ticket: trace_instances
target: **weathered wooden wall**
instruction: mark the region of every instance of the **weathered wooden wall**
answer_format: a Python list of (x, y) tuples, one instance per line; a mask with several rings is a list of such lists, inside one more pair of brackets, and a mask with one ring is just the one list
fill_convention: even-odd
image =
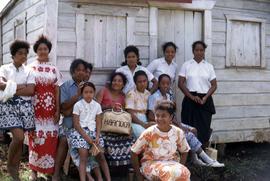
[(58, 30), (58, 40), (57, 63), (58, 66), (64, 74), (65, 79), (70, 76), (68, 72), (71, 61), (76, 58), (82, 58), (94, 64), (95, 70), (93, 73), (92, 80), (98, 87), (103, 86), (108, 76), (109, 72), (118, 67), (124, 61), (123, 50), (127, 45), (136, 45), (140, 51), (140, 59), (143, 64), (147, 65), (149, 61), (149, 20), (148, 16), (149, 12), (148, 8), (144, 2), (122, 1), (112, 3), (112, 1), (106, 1), (96, 4), (96, 1), (76, 1), (60, 0), (59, 3)]
[[(9, 53), (9, 45), (14, 39), (16, 30), (19, 37), (25, 30), (25, 37), (30, 43), (34, 42), (38, 35), (44, 32), (48, 33), (54, 41), (55, 57), (54, 61), (63, 74), (65, 79), (70, 78), (69, 67), (74, 58), (83, 58), (90, 62), (94, 63), (95, 68), (91, 80), (99, 87), (104, 85), (110, 72), (119, 66), (123, 59), (122, 49), (127, 45), (136, 45), (140, 50), (142, 64), (146, 65), (155, 58), (162, 55), (160, 45), (166, 41), (174, 41), (179, 48), (176, 57), (176, 61), (179, 67), (192, 57), (191, 45), (193, 41), (203, 39), (212, 42), (207, 50), (212, 49), (209, 60), (214, 66), (216, 71), (218, 83), (218, 89), (214, 96), (217, 114), (213, 118), (212, 127), (214, 131), (214, 138), (217, 142), (258, 141), (269, 140), (270, 136), (270, 14), (270, 3), (266, 0), (255, 1), (249, 0), (217, 0), (213, 10), (208, 9), (206, 15), (203, 9), (212, 3), (208, 1), (192, 0), (197, 4), (203, 3), (196, 9), (182, 9), (191, 5), (177, 5), (166, 3), (166, 7), (159, 3), (158, 7), (150, 6), (143, 0), (136, 1), (132, 0), (61, 0), (57, 1), (49, 0), (21, 0), (2, 18), (2, 42), (3, 64), (11, 60)], [(252, 19), (259, 19), (264, 22), (262, 39), (258, 40), (261, 36), (256, 29), (257, 34), (254, 39), (253, 53), (247, 54), (240, 52), (251, 46), (253, 37), (249, 36), (248, 40), (239, 51), (232, 51), (237, 45), (228, 44), (227, 34), (237, 35), (235, 32), (227, 32), (229, 16), (239, 16)], [(256, 65), (254, 66), (236, 67), (234, 62), (239, 60), (233, 56), (240, 57), (240, 65)], [(182, 94), (178, 89), (177, 96), (178, 108), (181, 104)], [(241, 28), (246, 26), (244, 20), (239, 23)], [(250, 25), (255, 29), (259, 27), (257, 23)], [(263, 41), (264, 46), (260, 47), (259, 41)], [(34, 54), (32, 50), (29, 57), (33, 58)], [(205, 26), (211, 25), (205, 32)], [(239, 30), (239, 37), (244, 35)], [(252, 64), (253, 57), (257, 60)], [(54, 6), (59, 10), (55, 11)], [(246, 27), (247, 31), (252, 30)]]
[[(3, 59), (3, 63), (7, 63), (11, 61), (11, 57), (9, 51), (9, 47), (11, 42), (16, 38), (25, 39), (32, 44), (36, 40), (39, 35), (43, 33), (44, 21), (44, 12), (45, 8), (44, 4), (45, 0), (19, 0), (15, 5), (8, 13), (3, 16), (2, 23), (2, 47)], [(29, 55), (29, 58), (33, 58), (35, 55), (31, 47)]]
[[(218, 89), (214, 97), (217, 113), (213, 118), (212, 127), (215, 133), (214, 138), (219, 142), (232, 142), (253, 140), (257, 141), (270, 140), (270, 3), (266, 1), (236, 0), (238, 1), (227, 0), (229, 1), (218, 0), (212, 12), (213, 20), (212, 33), (213, 39), (212, 52), (212, 62), (216, 71), (218, 83)], [(248, 67), (244, 68), (238, 67), (230, 67), (226, 66), (226, 46), (231, 42), (226, 42), (226, 35), (229, 33), (226, 28), (227, 24), (226, 17), (229, 15), (237, 15), (252, 18), (257, 18), (265, 20), (265, 36), (263, 40), (265, 42), (265, 46), (260, 48), (264, 49), (265, 61), (265, 67)], [(245, 43), (243, 42), (242, 46), (251, 46), (255, 43), (255, 39), (254, 42)], [(242, 59), (249, 63), (249, 56)], [(239, 37), (246, 32), (240, 31)]]

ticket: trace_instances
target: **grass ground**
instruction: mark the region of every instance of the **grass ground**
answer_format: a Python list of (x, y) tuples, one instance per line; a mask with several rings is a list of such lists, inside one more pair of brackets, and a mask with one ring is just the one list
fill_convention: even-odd
[[(199, 167), (189, 164), (187, 164), (192, 174), (192, 181), (270, 181), (270, 143), (235, 143), (233, 144), (228, 144), (226, 150), (226, 155), (222, 158), (219, 159), (226, 164), (226, 168), (219, 168)], [(7, 175), (6, 167), (7, 145), (0, 145), (0, 181), (12, 181)], [(23, 158), (20, 170), (20, 174), (23, 181), (28, 181), (29, 171), (27, 164), (27, 158)], [(74, 181), (78, 180), (76, 169), (72, 169), (72, 171), (69, 176), (62, 177), (64, 181)], [(116, 181), (124, 181), (128, 178), (119, 177), (114, 177), (113, 180)], [(39, 181), (45, 181), (47, 177), (43, 176), (40, 176)]]

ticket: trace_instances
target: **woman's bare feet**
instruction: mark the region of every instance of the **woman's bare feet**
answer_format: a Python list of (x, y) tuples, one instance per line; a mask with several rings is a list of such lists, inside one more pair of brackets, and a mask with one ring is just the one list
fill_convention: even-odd
[(37, 179), (37, 172), (32, 170), (29, 177), (29, 181), (36, 181)]
[(19, 177), (18, 169), (16, 167), (8, 166), (7, 169), (8, 172), (13, 181), (21, 181)]

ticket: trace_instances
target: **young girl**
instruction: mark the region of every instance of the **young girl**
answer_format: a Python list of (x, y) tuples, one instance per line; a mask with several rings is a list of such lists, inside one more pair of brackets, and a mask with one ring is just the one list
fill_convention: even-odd
[[(173, 123), (180, 127), (184, 132), (188, 143), (191, 149), (192, 155), (192, 159), (193, 163), (201, 166), (222, 167), (224, 166), (224, 164), (217, 162), (219, 161), (213, 160), (205, 153), (201, 147), (202, 145), (201, 143), (195, 135), (197, 131), (196, 128), (187, 125), (177, 121), (176, 118), (173, 121)], [(159, 88), (155, 93), (150, 96), (149, 95), (148, 104), (148, 120), (150, 121), (155, 121), (154, 108), (158, 103), (159, 102), (163, 100), (168, 100), (172, 101), (172, 98), (169, 93), (171, 80), (170, 76), (166, 74), (161, 74), (158, 80), (159, 84)]]
[(21, 156), (24, 138), (24, 131), (27, 131), (35, 129), (34, 116), (34, 109), (32, 104), (31, 97), (34, 93), (35, 85), (35, 81), (33, 73), (31, 70), (24, 66), (24, 64), (27, 60), (27, 56), (29, 51), (29, 43), (24, 41), (16, 40), (10, 45), (10, 52), (12, 56), (13, 62), (5, 65), (1, 66), (0, 71), (0, 90), (3, 91), (8, 87), (8, 82), (14, 82), (16, 85), (15, 92), (14, 96), (5, 102), (0, 99), (0, 130), (9, 130), (12, 134), (12, 141), (9, 146), (8, 155), (7, 170), (13, 180), (17, 181), (21, 179), (19, 179), (19, 172), (20, 156)]
[(120, 72), (124, 74), (126, 76), (127, 80), (127, 82), (123, 90), (123, 91), (126, 95), (127, 93), (135, 88), (135, 82), (133, 81), (133, 77), (137, 71), (144, 71), (147, 75), (148, 81), (153, 83), (153, 85), (150, 91), (152, 94), (157, 88), (157, 81), (151, 72), (148, 71), (145, 67), (141, 66), (141, 62), (139, 60), (139, 49), (135, 46), (127, 46), (124, 51), (125, 60), (126, 61), (122, 63), (122, 67), (116, 69), (116, 72)]
[[(85, 82), (81, 90), (83, 99), (79, 101), (74, 105), (73, 112), (73, 122), (74, 128), (68, 136), (69, 146), (70, 144), (71, 149), (77, 149), (79, 156), (79, 170), (80, 180), (85, 181), (86, 179), (86, 165), (88, 161), (89, 154), (89, 150), (93, 144), (99, 145), (104, 147), (104, 142), (102, 138), (100, 138), (101, 120), (101, 116), (102, 110), (100, 104), (93, 100), (95, 93), (95, 88), (94, 84), (90, 82)], [(111, 180), (108, 166), (103, 153), (99, 153), (96, 157), (104, 173), (106, 180), (109, 181)], [(73, 160), (75, 164), (78, 163), (78, 161)], [(93, 178), (89, 177), (88, 180), (93, 180)]]
[(138, 138), (145, 129), (154, 124), (156, 123), (152, 122), (148, 122), (146, 117), (147, 105), (148, 97), (152, 94), (147, 90), (146, 90), (148, 83), (147, 74), (143, 71), (137, 71), (134, 76), (134, 81), (136, 85), (136, 88), (130, 91), (126, 96), (126, 104), (125, 102), (127, 112), (131, 113), (132, 119), (132, 127), (135, 137)]
[[(190, 149), (188, 145), (183, 131), (179, 128), (175, 126), (171, 125), (171, 123), (174, 117), (175, 109), (175, 104), (170, 101), (162, 101), (156, 106), (155, 113), (156, 120), (157, 124), (152, 126), (145, 130), (136, 142), (131, 148), (132, 152), (132, 162), (138, 181), (142, 181), (145, 176), (149, 180), (171, 181), (172, 180), (185, 181), (189, 180), (190, 176), (190, 171), (183, 165), (185, 164), (188, 152)], [(141, 168), (139, 165), (138, 155), (142, 153), (143, 157), (141, 160)], [(181, 159), (179, 164), (177, 158), (177, 149), (181, 155)]]

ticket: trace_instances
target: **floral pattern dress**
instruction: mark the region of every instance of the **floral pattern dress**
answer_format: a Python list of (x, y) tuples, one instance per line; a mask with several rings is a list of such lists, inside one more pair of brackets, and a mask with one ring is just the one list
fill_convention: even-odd
[[(148, 90), (145, 90), (143, 93), (138, 91), (137, 89), (134, 89), (130, 91), (126, 94), (125, 104), (125, 108), (128, 109), (130, 109), (134, 111), (137, 118), (145, 123), (147, 123), (147, 117), (146, 113), (147, 111), (147, 107), (148, 99), (151, 94)], [(134, 123), (132, 123), (132, 127), (135, 138), (138, 138), (145, 129), (145, 128), (138, 124)]]
[(178, 149), (181, 153), (187, 153), (190, 149), (187, 143), (186, 139), (182, 130), (174, 126), (173, 125), (169, 132), (162, 132), (158, 129), (157, 125), (153, 125), (144, 131), (143, 133), (132, 147), (131, 149), (134, 153), (139, 154), (143, 153), (143, 156), (141, 160), (141, 173), (149, 180), (153, 180), (155, 177), (162, 181), (187, 181), (190, 177), (190, 173), (188, 169), (183, 165), (178, 162), (178, 158), (176, 153)]
[(54, 124), (54, 116), (56, 112), (56, 99), (60, 99), (55, 97), (56, 87), (61, 85), (61, 77), (60, 73), (57, 68), (50, 63), (40, 63), (37, 61), (29, 65), (33, 69), (36, 83), (35, 90), (34, 101), (35, 120), (36, 130), (30, 133), (29, 134), (29, 165), (31, 169), (43, 173), (52, 174), (54, 171), (54, 167), (57, 148), (58, 140), (58, 124)]

